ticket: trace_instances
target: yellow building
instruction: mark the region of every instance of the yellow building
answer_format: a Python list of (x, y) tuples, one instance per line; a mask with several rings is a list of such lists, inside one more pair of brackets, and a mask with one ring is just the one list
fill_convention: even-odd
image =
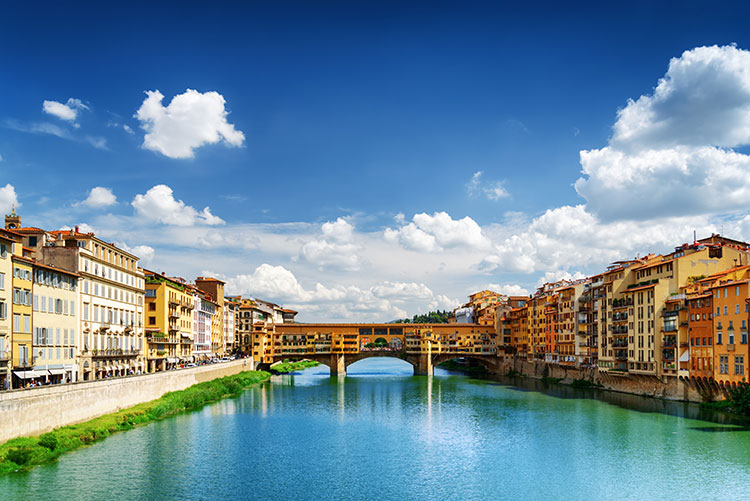
[(12, 323), (13, 267), (12, 258), (16, 246), (20, 246), (19, 237), (0, 229), (0, 390), (6, 389), (10, 386), (11, 376), (11, 355), (13, 327)]
[(13, 370), (12, 387), (17, 388), (22, 387), (38, 376), (33, 370), (34, 360), (32, 349), (32, 316), (33, 260), (16, 255), (12, 255), (11, 259), (13, 268), (12, 287), (12, 316), (13, 320), (11, 342), (11, 363)]
[(79, 277), (77, 274), (38, 263), (33, 264), (33, 335), (34, 371), (41, 381), (53, 383), (72, 382), (78, 380), (78, 371), (76, 354), (79, 320), (77, 308), (78, 294), (77, 286)]
[(148, 368), (149, 372), (161, 371), (173, 368), (182, 363), (193, 361), (192, 347), (193, 343), (193, 310), (194, 304), (192, 292), (181, 280), (167, 277), (144, 269), (146, 306), (145, 311), (146, 353)]

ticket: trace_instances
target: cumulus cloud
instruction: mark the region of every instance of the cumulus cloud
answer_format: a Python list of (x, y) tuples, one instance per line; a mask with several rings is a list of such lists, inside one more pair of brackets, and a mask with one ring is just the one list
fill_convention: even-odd
[(466, 186), (467, 191), (471, 197), (484, 196), (491, 200), (498, 200), (501, 198), (506, 198), (511, 196), (500, 181), (485, 181), (482, 179), (483, 171), (477, 171), (472, 176), (472, 177)]
[(339, 218), (335, 221), (323, 223), (321, 227), (321, 238), (317, 238), (307, 241), (299, 251), (304, 259), (321, 267), (333, 267), (353, 271), (359, 270), (360, 262), (358, 254), (362, 247), (353, 242), (353, 225), (343, 218)]
[(164, 96), (158, 90), (145, 92), (147, 96), (134, 116), (141, 122), (141, 126), (145, 133), (143, 147), (160, 153), (170, 158), (193, 158), (195, 149), (207, 144), (223, 142), (228, 145), (237, 147), (242, 146), (245, 138), (243, 133), (226, 121), (228, 113), (225, 108), (225, 98), (216, 91), (202, 93), (188, 88), (185, 93), (176, 95), (166, 107), (162, 103)]
[(538, 271), (567, 270), (571, 267), (589, 269), (620, 259), (632, 257), (636, 253), (643, 253), (659, 248), (664, 249), (691, 240), (693, 230), (704, 235), (715, 229), (706, 216), (696, 217), (680, 217), (656, 219), (645, 222), (625, 221), (603, 222), (589, 212), (584, 205), (561, 207), (549, 210), (532, 221), (527, 229), (508, 236), (494, 245), (494, 252), (482, 261), (481, 268), (487, 271), (498, 271), (532, 273)]
[(387, 241), (396, 242), (407, 249), (424, 252), (440, 252), (446, 248), (455, 247), (484, 248), (489, 246), (490, 241), (483, 233), (481, 227), (471, 218), (467, 216), (459, 220), (454, 220), (447, 212), (437, 212), (432, 215), (422, 213), (414, 215), (411, 222), (396, 229), (386, 228), (384, 235)]
[(517, 284), (504, 284), (490, 283), (483, 287), (478, 287), (470, 290), (469, 292), (470, 294), (476, 292), (480, 290), (489, 290), (501, 294), (509, 296), (525, 296), (529, 295), (529, 291), (525, 288)]
[(170, 187), (162, 184), (154, 186), (145, 193), (136, 195), (131, 204), (138, 215), (146, 219), (160, 222), (167, 225), (186, 226), (192, 226), (197, 224), (212, 225), (225, 224), (222, 219), (212, 214), (208, 206), (199, 212), (182, 201), (174, 198), (173, 191)]
[(87, 198), (81, 202), (74, 205), (82, 205), (94, 208), (101, 208), (111, 206), (117, 203), (116, 197), (110, 188), (102, 187), (95, 187), (91, 189)]
[(0, 213), (5, 214), (9, 214), (14, 206), (17, 208), (20, 207), (17, 196), (14, 186), (10, 184), (6, 184), (4, 187), (0, 187)]
[(291, 271), (281, 266), (262, 264), (251, 274), (242, 274), (227, 278), (227, 292), (234, 294), (242, 294), (266, 299), (298, 309), (308, 315), (321, 315), (325, 318), (350, 319), (387, 320), (406, 317), (405, 305), (409, 303), (422, 305), (421, 309), (427, 308), (434, 309), (439, 306), (447, 310), (459, 302), (442, 295), (437, 295), (423, 283), (395, 282), (385, 281), (366, 288), (351, 285), (327, 286), (320, 283), (309, 289), (304, 287)]
[(54, 116), (62, 120), (74, 123), (80, 111), (90, 109), (79, 99), (73, 98), (69, 98), (66, 103), (50, 100), (45, 100), (43, 103), (43, 112)]
[(730, 148), (750, 145), (750, 52), (731, 46), (711, 46), (692, 49), (671, 60), (665, 76), (660, 79), (653, 93), (628, 102), (618, 113), (610, 143), (603, 148), (581, 151), (580, 156), (583, 176), (575, 182), (576, 191), (586, 199), (589, 210), (604, 220), (637, 219), (694, 214), (717, 213), (746, 207), (750, 188), (750, 156), (734, 151)]
[(123, 242), (116, 242), (117, 246), (125, 251), (138, 257), (140, 265), (147, 265), (153, 261), (155, 254), (155, 249), (147, 245), (138, 245), (132, 247)]

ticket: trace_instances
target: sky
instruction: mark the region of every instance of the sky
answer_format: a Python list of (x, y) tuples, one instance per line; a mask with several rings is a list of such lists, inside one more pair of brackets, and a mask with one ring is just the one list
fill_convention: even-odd
[(460, 305), (470, 293), (487, 288), (509, 294), (530, 294), (544, 282), (596, 274), (613, 261), (661, 251), (715, 233), (750, 241), (750, 50), (749, 7), (740, 2), (525, 3), (479, 2), (259, 2), (105, 3), (18, 2), (5, 5), (0, 20), (0, 211), (7, 214), (14, 204), (25, 225), (56, 229), (78, 226), (139, 255), (142, 267), (191, 280), (202, 274), (225, 279), (228, 293), (266, 299), (299, 310), (298, 321), (385, 321)]

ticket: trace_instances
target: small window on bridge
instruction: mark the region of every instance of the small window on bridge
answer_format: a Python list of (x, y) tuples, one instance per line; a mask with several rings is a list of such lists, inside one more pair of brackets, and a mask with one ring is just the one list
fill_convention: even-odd
[(372, 328), (359, 328), (359, 335), (363, 335), (367, 336), (372, 335)]
[(391, 335), (402, 335), (403, 333), (403, 328), (390, 328), (389, 330)]
[(374, 335), (379, 336), (389, 335), (388, 334), (388, 329), (386, 328), (375, 328), (374, 331)]

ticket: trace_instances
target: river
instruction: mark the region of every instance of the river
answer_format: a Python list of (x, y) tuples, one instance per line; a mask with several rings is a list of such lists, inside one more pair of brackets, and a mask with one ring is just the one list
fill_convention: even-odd
[(186, 499), (340, 500), (349, 499), (375, 500), (614, 499), (747, 499), (750, 495), (750, 431), (715, 414), (699, 411), (696, 405), (668, 404), (645, 398), (545, 386), (535, 382), (504, 382), (479, 380), (437, 369), (434, 378), (411, 376), (411, 367), (401, 360), (376, 358), (350, 365), (347, 378), (331, 378), (323, 365), (292, 375), (276, 376), (270, 381), (245, 391), (241, 396), (107, 438), (93, 446), (67, 454), (56, 463), (0, 478), (0, 499), (17, 500), (61, 499), (181, 500)]

